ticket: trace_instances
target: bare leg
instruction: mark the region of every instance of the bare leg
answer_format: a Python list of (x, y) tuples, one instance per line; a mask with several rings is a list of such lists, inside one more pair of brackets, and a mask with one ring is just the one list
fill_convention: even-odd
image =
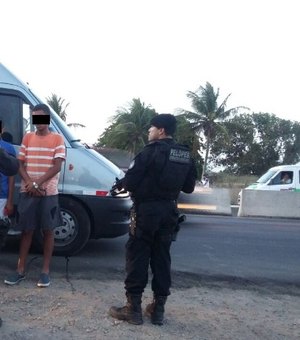
[(43, 264), (42, 273), (44, 273), (49, 274), (50, 266), (50, 264), (53, 252), (54, 244), (54, 232), (51, 230), (45, 230), (43, 231), (44, 235), (44, 251)]
[(17, 268), (18, 273), (22, 273), (22, 275), (25, 271), (26, 266), (26, 262), (30, 247), (32, 242), (33, 232), (34, 231), (23, 231), (21, 237), (20, 250), (19, 254), (19, 258)]

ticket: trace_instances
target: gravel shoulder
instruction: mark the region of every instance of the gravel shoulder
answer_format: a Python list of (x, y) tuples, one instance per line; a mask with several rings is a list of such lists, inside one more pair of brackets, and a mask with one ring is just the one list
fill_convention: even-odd
[[(257, 285), (246, 282), (210, 281), (182, 273), (174, 273), (172, 293), (166, 305), (165, 325), (161, 327), (152, 325), (148, 319), (144, 316), (144, 324), (140, 326), (133, 326), (125, 322), (113, 320), (108, 314), (110, 306), (115, 305), (119, 306), (124, 304), (123, 272), (105, 273), (92, 279), (85, 279), (79, 275), (66, 275), (62, 273), (53, 273), (50, 288), (43, 289), (36, 287), (37, 272), (31, 271), (25, 280), (18, 285), (10, 287), (0, 282), (1, 302), (1, 317), (4, 323), (0, 329), (0, 338), (4, 340), (20, 339), (24, 340), (31, 339), (106, 339), (118, 340), (135, 339), (253, 339), (300, 339), (300, 288), (271, 285)], [(151, 290), (147, 288), (143, 297), (143, 308), (151, 299)]]

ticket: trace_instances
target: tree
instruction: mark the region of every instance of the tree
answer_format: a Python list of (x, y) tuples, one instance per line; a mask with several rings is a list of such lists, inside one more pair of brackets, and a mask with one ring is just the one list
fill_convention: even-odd
[(230, 94), (224, 99), (220, 106), (219, 104), (218, 106), (219, 90), (218, 88), (216, 92), (212, 86), (208, 81), (205, 87), (200, 86), (196, 92), (189, 91), (186, 96), (191, 99), (191, 105), (195, 112), (180, 109), (181, 113), (191, 122), (192, 128), (199, 136), (203, 133), (205, 140), (205, 155), (202, 175), (206, 172), (208, 157), (209, 156), (211, 143), (219, 132), (223, 132), (227, 139), (226, 129), (224, 123), (229, 117), (238, 112), (239, 108), (246, 108), (241, 106), (226, 110), (226, 105)]
[(99, 138), (96, 146), (103, 146), (117, 148), (129, 151), (134, 155), (144, 147), (148, 140), (148, 131), (151, 119), (157, 114), (155, 110), (149, 106), (146, 106), (139, 98), (135, 99), (129, 104), (129, 108), (122, 108), (118, 110), (116, 115), (112, 117), (111, 121), (112, 123)]
[(300, 158), (300, 123), (298, 122), (293, 122), (291, 129), (289, 129), (290, 136), (284, 141), (285, 152), (284, 154), (282, 163), (285, 164), (293, 164), (299, 162)]
[(60, 97), (58, 97), (58, 95), (52, 93), (52, 95), (51, 96), (46, 98), (47, 102), (52, 108), (61, 118), (62, 120), (66, 121), (66, 119), (67, 115), (66, 110), (69, 104), (70, 103), (64, 104), (65, 100)]
[[(108, 126), (102, 135), (98, 138), (98, 142), (95, 147), (100, 147), (115, 148), (128, 151), (133, 155), (139, 152), (148, 142), (148, 130), (150, 126), (151, 119), (157, 114), (155, 110), (149, 106), (145, 106), (139, 99), (133, 99), (129, 106), (129, 109), (123, 108), (118, 110), (116, 115), (111, 118), (111, 125)], [(174, 138), (178, 143), (188, 145), (196, 162), (196, 165), (199, 171), (202, 160), (198, 152), (200, 146), (198, 137), (191, 127), (191, 123), (187, 120), (185, 116), (177, 116), (177, 129)]]
[[(64, 104), (65, 100), (60, 97), (58, 97), (58, 95), (52, 93), (52, 95), (51, 96), (46, 98), (47, 102), (55, 112), (59, 115), (62, 120), (66, 122), (67, 115), (66, 110), (69, 104), (70, 103)], [(78, 123), (69, 123), (66, 125), (70, 126), (75, 127), (85, 127), (85, 125)]]
[[(214, 167), (220, 167), (224, 169), (224, 171), (229, 172), (232, 174), (242, 174), (247, 173), (251, 174), (252, 165), (255, 161), (256, 152), (255, 151), (254, 142), (255, 128), (254, 123), (250, 115), (244, 114), (235, 116), (231, 119), (225, 122), (224, 122), (226, 133), (226, 137), (222, 131), (216, 136), (211, 145), (211, 161)], [(230, 138), (227, 137), (229, 134)]]
[(174, 139), (180, 144), (187, 145), (191, 151), (192, 156), (196, 163), (198, 174), (202, 174), (202, 168), (203, 160), (198, 151), (199, 151), (201, 145), (200, 144), (200, 140), (198, 136), (194, 130), (192, 128), (191, 123), (187, 120), (185, 116), (181, 115), (177, 115), (179, 116), (176, 116), (177, 123), (177, 127), (176, 132), (174, 136)]
[(223, 133), (218, 134), (211, 145), (211, 156), (212, 161), (215, 166), (220, 166), (226, 170), (223, 171), (239, 175), (250, 174), (260, 176), (272, 166), (283, 164), (292, 164), (299, 161), (300, 151), (300, 124), (297, 122), (293, 122), (279, 118), (272, 114), (264, 113), (253, 113), (240, 115), (234, 117), (224, 123), (228, 134), (230, 138), (226, 139)]

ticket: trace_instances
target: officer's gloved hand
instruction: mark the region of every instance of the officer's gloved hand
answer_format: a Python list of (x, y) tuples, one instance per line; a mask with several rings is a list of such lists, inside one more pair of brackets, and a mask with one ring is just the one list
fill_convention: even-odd
[(121, 180), (116, 177), (116, 180), (113, 186), (112, 185), (112, 189), (116, 190), (116, 189), (120, 190), (123, 189), (123, 185), (122, 180)]
[(110, 191), (110, 194), (113, 196), (117, 195), (123, 188), (123, 184), (121, 179), (116, 178), (116, 180), (112, 187)]

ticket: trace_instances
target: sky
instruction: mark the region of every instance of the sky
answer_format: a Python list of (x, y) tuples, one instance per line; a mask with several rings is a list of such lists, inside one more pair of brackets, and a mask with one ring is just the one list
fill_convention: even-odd
[(1, 2), (1, 13), (0, 28), (1, 36), (0, 61), (31, 88), (42, 100), (54, 93), (70, 104), (67, 108), (67, 123), (83, 123), (87, 128), (77, 128), (75, 134), (85, 142), (93, 144), (105, 129), (118, 109), (128, 107), (133, 98), (140, 98), (145, 105), (149, 105), (159, 113), (175, 113), (178, 108), (191, 110), (190, 101), (186, 95), (188, 91), (195, 91), (209, 81), (215, 89), (220, 89), (220, 102), (231, 93), (226, 107), (247, 106), (251, 111), (272, 113), (281, 118), (300, 121), (298, 99), (300, 72), (300, 61), (299, 40), (300, 24), (297, 0), (105, 0), (11, 0)]

